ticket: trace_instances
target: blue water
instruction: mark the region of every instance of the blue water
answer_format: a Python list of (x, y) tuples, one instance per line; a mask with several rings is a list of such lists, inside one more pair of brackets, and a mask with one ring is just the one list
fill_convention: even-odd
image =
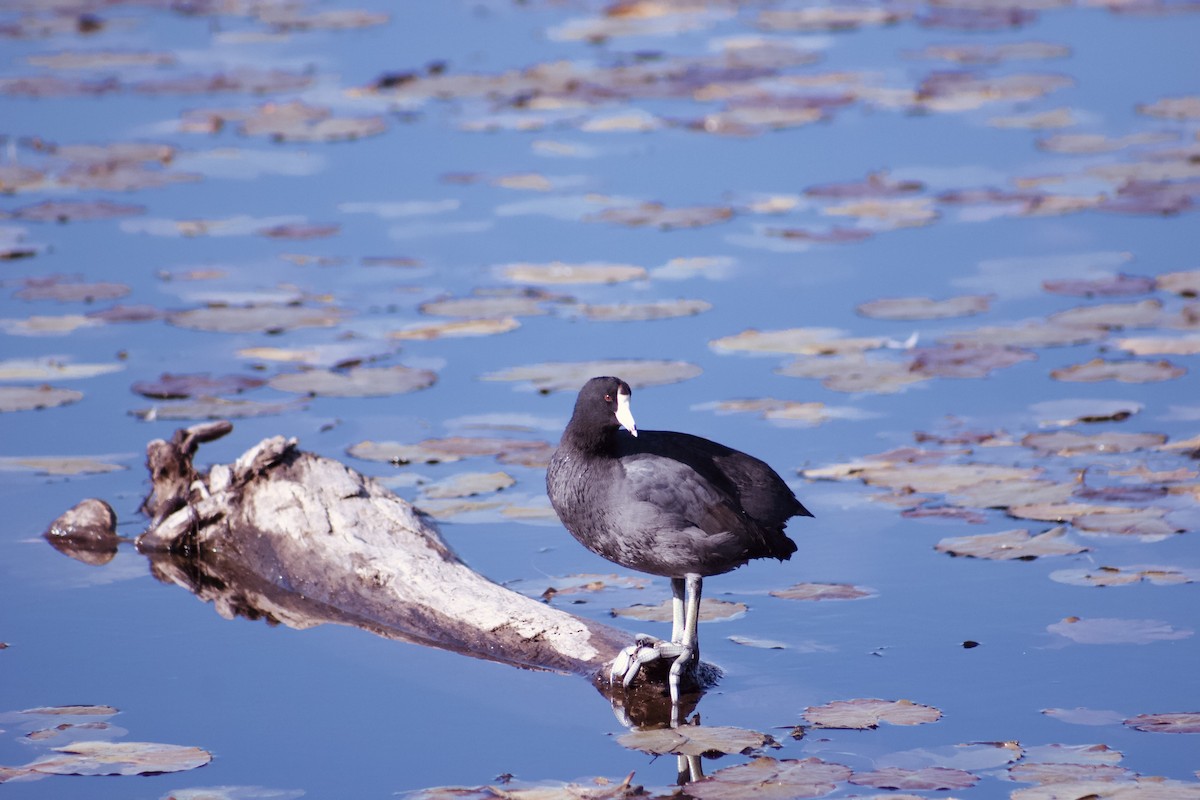
[[(354, 142), (281, 144), (236, 135), (178, 133), (171, 124), (185, 109), (254, 106), (268, 98), (134, 94), (32, 99), (0, 95), (0, 135), (70, 144), (141, 140), (173, 143), (185, 158), (213, 148), (242, 148), (247, 179), (220, 177), (132, 193), (23, 191), (0, 199), (3, 214), (48, 199), (103, 199), (146, 206), (142, 217), (55, 225), (2, 220), (48, 250), (31, 259), (0, 262), (0, 319), (85, 312), (106, 306), (17, 300), (22, 279), (55, 275), (130, 285), (124, 302), (173, 311), (202, 306), (201, 295), (251, 291), (302, 293), (353, 312), (340, 326), (270, 335), (190, 331), (161, 321), (92, 327), (54, 338), (0, 334), (0, 356), (123, 364), (122, 372), (53, 384), (85, 392), (82, 402), (60, 408), (0, 414), (0, 456), (93, 455), (127, 467), (109, 475), (50, 478), (23, 471), (0, 471), (0, 642), (0, 765), (19, 766), (47, 753), (9, 711), (65, 704), (112, 704), (124, 740), (195, 745), (213, 753), (213, 763), (195, 772), (115, 779), (52, 776), (4, 787), (15, 798), (156, 798), (197, 786), (250, 786), (303, 791), (306, 797), (383, 797), (436, 785), (484, 785), (507, 773), (529, 782), (625, 777), (658, 789), (673, 783), (676, 763), (619, 747), (622, 728), (603, 697), (580, 678), (528, 672), (330, 626), (300, 631), (221, 617), (180, 588), (157, 583), (131, 547), (105, 567), (88, 567), (51, 550), (39, 536), (54, 517), (86, 496), (108, 500), (128, 537), (140, 533), (144, 445), (182, 423), (140, 420), (129, 413), (153, 405), (128, 387), (171, 371), (265, 376), (291, 370), (236, 355), (244, 347), (347, 344), (358, 355), (437, 370), (434, 388), (394, 398), (314, 399), (290, 413), (235, 421), (235, 433), (201, 449), (202, 463), (228, 462), (267, 435), (299, 436), (302, 446), (386, 479), (410, 471), (432, 479), (496, 466), (488, 459), (405, 469), (350, 459), (345, 448), (367, 439), (409, 442), (455, 433), (454, 419), (487, 413), (534, 415), (542, 427), (519, 436), (552, 439), (571, 411), (568, 392), (545, 396), (480, 376), (509, 366), (603, 358), (685, 359), (704, 368), (694, 380), (636, 391), (638, 425), (695, 432), (759, 455), (785, 475), (817, 518), (792, 524), (800, 553), (788, 564), (756, 563), (706, 583), (707, 595), (749, 604), (747, 615), (701, 628), (705, 655), (726, 672), (698, 709), (704, 722), (770, 732), (785, 744), (776, 757), (818, 756), (864, 771), (894, 752), (982, 741), (1110, 745), (1136, 774), (1195, 781), (1195, 736), (1065, 724), (1041, 713), (1045, 708), (1113, 710), (1121, 716), (1198, 710), (1197, 636), (1142, 645), (1073, 645), (1045, 629), (1067, 616), (1156, 619), (1193, 632), (1200, 620), (1196, 584), (1088, 589), (1050, 581), (1057, 568), (1146, 563), (1200, 569), (1194, 530), (1154, 544), (1077, 535), (1093, 553), (1024, 563), (953, 559), (932, 550), (940, 538), (1039, 526), (989, 512), (986, 524), (905, 519), (858, 482), (806, 482), (796, 472), (911, 444), (914, 431), (966, 427), (1035, 431), (1032, 403), (1064, 398), (1129, 399), (1146, 404), (1134, 420), (1087, 429), (1195, 435), (1195, 424), (1169, 413), (1198, 397), (1196, 356), (1170, 357), (1190, 374), (1161, 384), (1067, 384), (1048, 379), (1049, 370), (1102, 355), (1099, 345), (1038, 349), (1038, 358), (980, 379), (926, 381), (898, 394), (844, 394), (774, 372), (787, 358), (714, 353), (707, 343), (749, 328), (837, 327), (855, 336), (919, 337), (1042, 316), (1087, 302), (1000, 280), (990, 312), (972, 319), (890, 322), (856, 316), (857, 304), (888, 296), (976, 293), (985, 263), (999, 259), (1048, 259), (1047, 276), (1075, 275), (1078, 260), (1145, 276), (1196, 267), (1195, 212), (1167, 218), (1096, 213), (967, 222), (950, 206), (933, 225), (882, 232), (859, 244), (782, 248), (760, 228), (854, 226), (811, 205), (777, 218), (740, 213), (723, 225), (667, 232), (500, 209), (547, 196), (490, 185), (500, 175), (535, 171), (566, 184), (549, 197), (570, 205), (589, 193), (683, 206), (734, 204), (883, 171), (942, 190), (1007, 185), (1012, 178), (1136, 160), (1131, 152), (1069, 157), (1035, 149), (1044, 132), (990, 128), (989, 117), (1071, 107), (1083, 121), (1068, 133), (1174, 132), (1194, 147), (1197, 123), (1139, 116), (1136, 104), (1197, 92), (1196, 14), (1151, 17), (1074, 7), (1043, 13), (1028, 29), (977, 34), (899, 26), (801, 38), (822, 49), (822, 62), (790, 71), (804, 76), (838, 70), (881, 74), (878, 84), (904, 88), (949, 65), (903, 57), (929, 44), (1047, 41), (1071, 46), (1069, 59), (985, 66), (982, 75), (1047, 72), (1071, 76), (1075, 86), (1027, 103), (998, 102), (970, 112), (913, 114), (855, 103), (810, 126), (748, 137), (718, 137), (672, 127), (649, 133), (584, 133), (568, 125), (538, 131), (464, 132), (483, 106), (476, 102), (428, 102), (406, 116), (388, 113), (388, 133)], [(547, 31), (600, 5), (450, 3), (402, 9), (376, 2), (391, 22), (366, 30), (297, 32), (265, 43), (231, 44), (228, 32), (263, 30), (253, 19), (189, 17), (132, 5), (101, 13), (113, 26), (92, 38), (0, 39), (0, 77), (41, 74), (25, 57), (71, 49), (168, 50), (186, 59), (167, 74), (190, 74), (238, 64), (313, 69), (318, 88), (284, 95), (359, 115), (379, 110), (340, 95), (383, 74), (446, 60), (451, 73), (494, 73), (558, 59), (605, 62), (632, 50), (702, 56), (713, 38), (755, 33), (753, 8), (699, 32), (588, 44), (548, 40)], [(435, 320), (419, 312), (422, 301), (505, 285), (496, 264), (613, 261), (656, 269), (675, 257), (730, 256), (728, 277), (548, 288), (594, 304), (699, 297), (714, 307), (695, 317), (644, 323), (593, 323), (549, 313), (500, 336), (395, 344), (386, 332)], [(553, 576), (614, 571), (553, 523), (524, 524), (495, 515), (443, 524), (443, 536), (474, 569), (498, 581), (534, 585)], [(862, 732), (810, 730), (800, 742), (786, 737), (807, 706), (864, 697), (913, 700), (942, 710), (939, 723)], [(184, 237), (132, 232), (144, 220), (215, 219), (243, 215), (341, 225), (335, 237), (294, 242), (251, 235)], [(714, 415), (704, 403), (760, 396), (852, 407), (860, 417), (809, 428), (775, 426), (753, 415)], [(795, 603), (766, 594), (804, 580), (871, 586), (879, 595), (855, 602)], [(584, 595), (566, 610), (608, 621), (611, 607), (666, 598), (662, 580), (643, 592)], [(395, 219), (345, 210), (346, 204), (450, 201), (456, 210)], [(685, 98), (632, 104), (667, 117), (698, 116), (711, 108)], [(987, 770), (963, 798), (999, 798), (1020, 787)], [(524, 502), (541, 503), (541, 472), (506, 465)], [(592, 158), (545, 158), (532, 147), (543, 140), (596, 149)], [(254, 155), (292, 154), (312, 172), (281, 175)], [(372, 255), (419, 258), (416, 269), (361, 266)], [(979, 460), (1033, 462), (1030, 451), (979, 449)], [(219, 267), (226, 278), (191, 283), (158, 276)], [(737, 646), (730, 635), (783, 641), (784, 651)], [(280, 255), (338, 256), (335, 266), (295, 265)], [(1156, 470), (1195, 465), (1183, 456), (1156, 456)], [(295, 398), (265, 388), (244, 396), (266, 402)], [(6, 163), (39, 159), (16, 142)], [(469, 186), (445, 180), (450, 173), (479, 173)], [(1088, 460), (1052, 467), (1061, 480)], [(732, 755), (706, 765), (709, 771), (746, 760)], [(1143, 459), (1136, 453), (1103, 462), (1123, 467)], [(630, 631), (662, 627), (617, 620)], [(867, 790), (841, 784), (840, 797)], [(1182, 300), (1156, 293), (1174, 311)]]

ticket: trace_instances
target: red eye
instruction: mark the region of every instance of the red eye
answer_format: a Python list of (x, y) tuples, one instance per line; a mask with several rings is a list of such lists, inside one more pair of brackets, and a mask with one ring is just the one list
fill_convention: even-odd
[(612, 398), (611, 395), (606, 394), (605, 397), (605, 402), (612, 402)]

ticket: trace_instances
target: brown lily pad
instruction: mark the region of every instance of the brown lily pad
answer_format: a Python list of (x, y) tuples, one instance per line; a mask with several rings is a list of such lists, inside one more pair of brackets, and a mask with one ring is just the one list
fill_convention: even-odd
[(859, 305), (856, 310), (861, 315), (872, 318), (894, 320), (927, 320), (969, 316), (985, 312), (989, 309), (991, 298), (986, 295), (964, 295), (941, 300), (935, 300), (923, 297), (897, 298), (890, 298), (873, 301)]
[(1021, 440), (1021, 444), (1043, 453), (1050, 453), (1065, 457), (1125, 453), (1154, 448), (1166, 443), (1167, 437), (1161, 434), (1108, 432), (1088, 434), (1062, 430), (1050, 432), (1028, 434)]
[(512, 317), (497, 317), (493, 318), (454, 320), (424, 325), (416, 325), (389, 333), (389, 338), (412, 341), (425, 341), (446, 338), (485, 336), (508, 332), (520, 327), (520, 322)]
[(278, 375), (268, 381), (271, 387), (278, 390), (314, 396), (337, 397), (375, 397), (401, 394), (428, 388), (436, 382), (437, 374), (429, 370), (394, 365), (385, 367), (355, 367), (342, 371), (311, 369), (300, 372)]
[(130, 387), (135, 393), (154, 399), (185, 399), (198, 396), (214, 396), (239, 393), (262, 386), (267, 382), (263, 379), (239, 375), (230, 375), (213, 377), (206, 373), (186, 374), (163, 373), (156, 381), (137, 381)]
[(1149, 644), (1162, 641), (1172, 641), (1191, 637), (1195, 632), (1187, 628), (1177, 628), (1164, 621), (1151, 619), (1090, 618), (1069, 617), (1046, 627), (1049, 632), (1066, 638), (1078, 644)]
[(135, 775), (187, 771), (207, 764), (211, 759), (211, 754), (199, 748), (155, 743), (129, 742), (83, 741), (53, 749), (61, 754), (40, 759), (17, 769), (27, 773), (69, 775)]
[(1089, 550), (1065, 537), (1065, 528), (1057, 527), (1036, 535), (1030, 535), (1029, 530), (1019, 529), (990, 534), (942, 539), (935, 546), (935, 550), (952, 555), (997, 560), (1031, 560), (1041, 557), (1075, 554)]
[(578, 312), (589, 320), (607, 322), (643, 321), (667, 319), (696, 315), (712, 308), (711, 304), (702, 300), (678, 299), (680, 300), (664, 300), (645, 303), (589, 304), (578, 306)]
[(295, 305), (252, 305), (248, 306), (210, 306), (170, 314), (167, 319), (173, 325), (186, 329), (231, 333), (279, 333), (290, 330), (313, 327), (334, 327), (342, 321), (343, 312), (335, 308), (311, 308)]
[(482, 380), (520, 382), (544, 394), (559, 391), (576, 391), (592, 377), (610, 375), (618, 377), (636, 388), (677, 383), (699, 375), (702, 368), (686, 362), (630, 359), (583, 362), (552, 362), (511, 368), (484, 374)]
[(878, 595), (877, 591), (873, 589), (847, 584), (815, 583), (801, 583), (781, 590), (771, 590), (770, 595), (784, 599), (811, 601), (836, 600), (853, 600), (874, 597)]
[(1122, 767), (1108, 764), (1084, 764), (1038, 763), (1017, 764), (1008, 769), (1008, 775), (1013, 781), (1043, 784), (1060, 784), (1084, 781), (1107, 781), (1126, 780), (1134, 777), (1134, 773)]
[(1103, 566), (1090, 569), (1059, 570), (1051, 573), (1050, 578), (1057, 582), (1078, 586), (1094, 586), (1098, 587), (1135, 585), (1144, 581), (1156, 585), (1173, 585), (1200, 582), (1200, 569), (1192, 569), (1176, 567), (1144, 565), (1133, 565), (1124, 567)]
[(722, 769), (705, 778), (688, 784), (687, 793), (696, 800), (743, 800), (751, 797), (757, 800), (788, 800), (820, 797), (833, 791), (839, 783), (848, 779), (852, 773), (848, 767), (814, 758), (799, 760), (760, 757), (750, 762)]
[[(726, 601), (706, 597), (701, 600), (699, 620), (703, 622), (721, 621), (735, 618), (745, 613), (749, 608), (743, 603)], [(668, 600), (656, 605), (637, 604), (624, 609), (613, 609), (612, 613), (617, 616), (645, 621), (662, 622), (671, 622), (673, 618), (672, 601)]]
[(15, 293), (16, 297), (23, 300), (54, 300), (60, 302), (73, 303), (78, 302), (89, 303), (101, 300), (109, 300), (121, 298), (129, 294), (131, 290), (127, 285), (109, 282), (86, 283), (69, 281), (60, 277), (56, 276), (47, 278), (32, 278), (24, 280), (24, 287)]
[(56, 200), (58, 201), (45, 201), (37, 204), (16, 209), (12, 215), (19, 219), (36, 222), (64, 222), (102, 220), (143, 214), (145, 210), (144, 206), (125, 204), (120, 204), (102, 200), (86, 201)]
[(1124, 721), (1125, 725), (1140, 731), (1160, 733), (1200, 733), (1200, 712), (1183, 712), (1181, 713), (1166, 713), (1142, 714)]
[(1158, 289), (1174, 293), (1184, 297), (1194, 298), (1200, 295), (1200, 269), (1159, 274), (1156, 279), (1156, 285)]
[(901, 391), (913, 384), (932, 379), (931, 375), (914, 370), (908, 362), (868, 357), (860, 352), (845, 355), (800, 357), (777, 369), (777, 373), (784, 376), (820, 379), (824, 387), (833, 391), (852, 393), (866, 392), (880, 394), (887, 394)]
[(914, 770), (895, 767), (888, 767), (862, 773), (855, 773), (849, 778), (850, 783), (891, 790), (920, 791), (940, 791), (971, 788), (979, 779), (967, 771), (943, 767), (930, 767)]
[(700, 756), (716, 754), (744, 754), (767, 747), (778, 747), (773, 737), (753, 731), (734, 727), (684, 725), (676, 728), (664, 728), (632, 731), (619, 737), (617, 742), (628, 749), (638, 750), (655, 755), (667, 755)]
[(857, 699), (845, 701), (835, 701), (823, 706), (805, 708), (804, 717), (811, 725), (822, 728), (856, 729), (860, 730), (877, 728), (882, 722), (906, 726), (936, 722), (942, 715), (938, 709), (904, 700)]
[(496, 457), (500, 462), (535, 467), (545, 467), (555, 448), (550, 442), (498, 437), (450, 437), (439, 439), (428, 439), (416, 444), (366, 441), (355, 444), (346, 450), (351, 456), (371, 461), (379, 461), (397, 464), (454, 462), (464, 458), (485, 456)]
[(437, 499), (458, 498), (467, 497), (499, 491), (510, 487), (516, 483), (515, 479), (503, 472), (469, 472), (453, 475), (444, 480), (422, 487), (422, 494), (427, 497)]
[(1049, 279), (1043, 282), (1043, 287), (1048, 293), (1088, 297), (1106, 297), (1145, 294), (1156, 289), (1156, 279), (1144, 276), (1134, 276), (1123, 273), (1112, 275), (1090, 278), (1077, 278)]
[(77, 402), (83, 398), (83, 392), (57, 388), (46, 385), (29, 387), (22, 386), (12, 387), (0, 387), (0, 413), (43, 409), (56, 407)]
[(569, 264), (560, 261), (547, 264), (510, 264), (499, 268), (502, 275), (509, 280), (523, 283), (542, 284), (611, 284), (645, 279), (648, 275), (645, 268), (633, 265), (601, 263)]
[(1050, 375), (1057, 380), (1071, 382), (1093, 382), (1113, 380), (1124, 383), (1145, 383), (1166, 381), (1180, 377), (1186, 373), (1186, 369), (1177, 366), (1166, 360), (1152, 361), (1131, 360), (1127, 361), (1111, 361), (1098, 358), (1087, 362), (1053, 370)]

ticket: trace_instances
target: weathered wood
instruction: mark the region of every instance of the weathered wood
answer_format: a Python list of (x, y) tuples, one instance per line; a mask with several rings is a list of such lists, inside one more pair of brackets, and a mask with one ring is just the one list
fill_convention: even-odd
[(495, 584), (467, 567), (445, 544), (430, 521), (383, 486), (338, 462), (299, 450), (295, 440), (276, 437), (257, 444), (231, 465), (215, 465), (202, 477), (191, 464), (197, 445), (219, 430), (207, 427), (177, 432), (170, 442), (156, 440), (147, 448), (153, 487), (144, 507), (152, 519), (150, 528), (138, 539), (138, 549), (151, 554), (157, 576), (185, 586), (216, 605), (223, 614), (264, 617), (298, 628), (328, 622), (357, 625), (385, 636), (408, 640), (519, 666), (595, 675), (631, 640), (625, 632), (569, 614)]

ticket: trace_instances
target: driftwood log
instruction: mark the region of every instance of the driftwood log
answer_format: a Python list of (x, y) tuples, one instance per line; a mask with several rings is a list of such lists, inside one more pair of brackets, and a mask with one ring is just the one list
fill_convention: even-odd
[(215, 465), (202, 477), (191, 463), (198, 443), (212, 438), (213, 428), (180, 430), (171, 441), (154, 440), (147, 451), (154, 486), (142, 509), (151, 517), (151, 527), (136, 540), (140, 551), (173, 556), (153, 559), (158, 575), (211, 598), (227, 614), (261, 616), (299, 628), (322, 622), (353, 624), (383, 635), (520, 666), (589, 675), (599, 672), (630, 640), (627, 633), (574, 616), (495, 584), (469, 568), (448, 548), (429, 519), (375, 481), (338, 462), (299, 450), (296, 440), (276, 437), (260, 442), (230, 465)]
[[(431, 520), (383, 486), (336, 461), (299, 450), (296, 440), (276, 437), (262, 441), (229, 465), (214, 465), (203, 475), (193, 462), (200, 444), (222, 437), (233, 429), (226, 421), (177, 430), (171, 440), (155, 440), (148, 445), (147, 460), (152, 486), (142, 508), (150, 523), (135, 544), (149, 559), (156, 578), (185, 587), (229, 618), (240, 616), (301, 629), (327, 623), (352, 625), (383, 636), (522, 667), (572, 673), (591, 678), (629, 721), (647, 722), (676, 717), (699, 698), (700, 685), (712, 684), (719, 673), (714, 666), (701, 665), (684, 709), (672, 709), (666, 695), (667, 662), (647, 665), (630, 691), (610, 687), (607, 677), (612, 660), (634, 639), (631, 633), (575, 616), (491, 582), (462, 562), (443, 541)], [(103, 501), (85, 500), (54, 522), (45, 535), (62, 552), (97, 564), (97, 542), (115, 553), (117, 538), (103, 535), (116, 519)]]

